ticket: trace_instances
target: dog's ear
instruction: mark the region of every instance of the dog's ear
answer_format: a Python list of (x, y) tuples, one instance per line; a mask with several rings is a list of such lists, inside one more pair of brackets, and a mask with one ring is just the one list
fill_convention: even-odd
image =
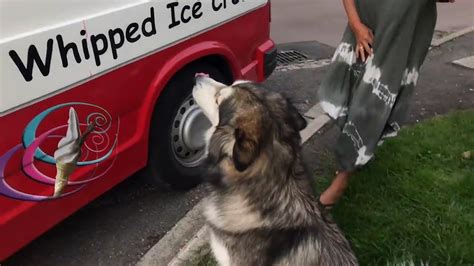
[(296, 111), (295, 115), (294, 113), (295, 118), (294, 118), (296, 123), (297, 129), (300, 131), (306, 128), (307, 126), (307, 122), (305, 118), (298, 112)]
[(238, 128), (234, 131), (235, 139), (235, 143), (233, 149), (232, 159), (236, 169), (241, 172), (246, 170), (252, 163), (258, 155), (258, 144), (253, 140), (248, 137), (242, 129)]
[(288, 102), (288, 109), (291, 121), (293, 122), (296, 127), (298, 131), (300, 131), (306, 128), (307, 124), (307, 122), (306, 120), (292, 104)]

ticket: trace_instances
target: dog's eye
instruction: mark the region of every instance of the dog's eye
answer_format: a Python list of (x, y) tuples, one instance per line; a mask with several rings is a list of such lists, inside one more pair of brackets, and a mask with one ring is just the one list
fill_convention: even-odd
[(215, 99), (217, 105), (218, 105), (223, 101), (224, 97), (221, 95), (220, 90), (216, 93), (215, 97), (216, 101)]
[(223, 102), (223, 101), (229, 97), (230, 97), (233, 92), (232, 88), (228, 87), (226, 87), (218, 90), (215, 95), (216, 102), (218, 105)]

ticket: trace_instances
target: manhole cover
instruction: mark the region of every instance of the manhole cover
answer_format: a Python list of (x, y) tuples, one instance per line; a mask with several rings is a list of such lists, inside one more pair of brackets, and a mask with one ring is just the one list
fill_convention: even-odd
[(311, 59), (307, 57), (307, 56), (297, 51), (291, 50), (282, 50), (284, 51), (279, 51), (277, 55), (277, 64), (280, 66), (285, 66), (298, 63), (304, 62)]

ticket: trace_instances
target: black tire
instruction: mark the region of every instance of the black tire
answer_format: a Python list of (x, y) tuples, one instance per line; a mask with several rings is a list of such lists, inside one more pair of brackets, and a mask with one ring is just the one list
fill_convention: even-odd
[(154, 110), (151, 123), (149, 146), (149, 159), (146, 172), (148, 179), (154, 183), (163, 184), (163, 181), (173, 189), (186, 190), (194, 187), (201, 183), (201, 179), (199, 165), (192, 167), (186, 167), (179, 162), (174, 153), (171, 139), (172, 129), (175, 118), (178, 114), (181, 104), (187, 100), (191, 95), (194, 84), (194, 78), (195, 74), (200, 72), (209, 74), (214, 79), (221, 82), (227, 82), (225, 75), (215, 67), (211, 65), (203, 63), (195, 63), (186, 67), (175, 75), (164, 89), (159, 98)]

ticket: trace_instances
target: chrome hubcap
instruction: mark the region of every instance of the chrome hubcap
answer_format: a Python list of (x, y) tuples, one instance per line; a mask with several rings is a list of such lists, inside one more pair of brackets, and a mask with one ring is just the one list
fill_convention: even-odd
[(204, 134), (211, 126), (210, 122), (190, 95), (183, 103), (178, 110), (173, 122), (171, 134), (171, 141), (174, 155), (177, 161), (182, 165), (186, 167), (195, 167), (199, 165), (204, 158), (204, 146), (205, 148)]

